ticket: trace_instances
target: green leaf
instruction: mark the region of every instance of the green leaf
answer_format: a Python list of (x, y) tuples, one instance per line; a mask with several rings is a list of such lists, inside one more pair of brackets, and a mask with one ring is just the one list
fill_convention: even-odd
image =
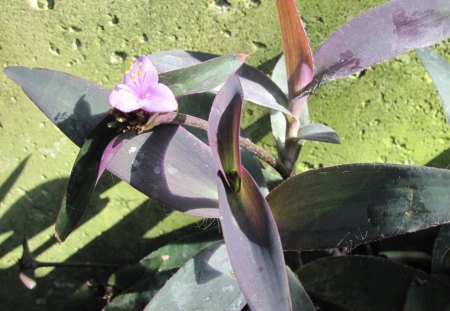
[(216, 229), (212, 230), (205, 230), (201, 232), (184, 237), (168, 244), (152, 252), (135, 264), (127, 266), (113, 273), (108, 279), (108, 283), (120, 289), (128, 289), (132, 284), (155, 274), (175, 269), (180, 267), (199, 252), (220, 239), (220, 237)]
[(351, 249), (363, 243), (431, 227), (450, 221), (450, 214), (448, 210), (450, 198), (450, 171), (441, 169), (383, 164), (350, 164), (308, 171), (291, 178), (273, 190), (267, 197), (277, 224), (284, 247), (289, 250), (308, 249), (326, 249), (340, 247)]
[(179, 269), (150, 302), (146, 307), (144, 311), (186, 311), (191, 310), (220, 311), (224, 310), (237, 311), (241, 310), (245, 304), (245, 300), (235, 280), (224, 243), (220, 242), (210, 246), (198, 254)]
[(436, 299), (432, 290), (432, 287), (429, 282), (420, 278), (415, 278), (417, 279), (413, 280), (408, 290), (403, 311), (432, 311), (437, 310), (434, 302)]
[(286, 265), (290, 291), (292, 302), (292, 311), (317, 311), (313, 303), (300, 282), (295, 273)]
[(171, 89), (175, 96), (185, 95), (209, 91), (225, 82), (230, 75), (235, 73), (242, 65), (245, 62), (246, 54), (235, 54), (231, 55), (218, 57), (192, 66), (159, 74), (159, 82), (167, 85)]
[(174, 243), (171, 243), (160, 248), (154, 252), (142, 259), (141, 262), (144, 262), (158, 258), (163, 261), (162, 262), (158, 269), (158, 272), (166, 271), (178, 268), (190, 259), (200, 251), (208, 247), (212, 244), (218, 242), (218, 236), (216, 233), (204, 232), (183, 238)]
[(416, 52), (419, 58), (422, 62), (432, 79), (440, 96), (448, 123), (450, 123), (450, 89), (449, 85), (450, 81), (450, 63), (445, 59), (435, 52), (430, 48), (424, 48), (420, 49), (417, 49)]
[[(288, 105), (288, 99), (286, 96), (273, 81), (262, 72), (248, 65), (244, 64), (238, 73), (244, 92), (244, 99), (259, 105), (269, 108), (281, 111), (289, 118), (292, 118), (292, 114), (286, 109)], [(213, 58), (217, 57), (218, 55), (208, 53), (177, 50), (163, 51), (151, 54), (149, 57), (157, 69), (161, 73), (194, 65)]]
[(431, 269), (433, 273), (446, 273), (450, 272), (450, 224), (446, 224), (441, 227), (434, 244), (432, 258), (432, 265)]
[(116, 128), (111, 128), (106, 125), (115, 120), (114, 116), (108, 115), (94, 130), (86, 139), (75, 161), (71, 174), (65, 196), (56, 221), (55, 232), (55, 236), (59, 242), (63, 242), (79, 223), (88, 206), (89, 201), (96, 184), (98, 176), (102, 154), (105, 148), (108, 144), (118, 133)]
[(143, 310), (147, 304), (158, 292), (171, 277), (171, 273), (160, 273), (162, 274), (148, 276), (138, 282), (116, 297), (110, 302), (107, 305), (104, 310), (109, 311), (120, 311)]
[(263, 195), (264, 196), (268, 195), (269, 192), (261, 166), (258, 161), (258, 160), (252, 153), (245, 149), (241, 148), (241, 156), (242, 164), (250, 173), (254, 180), (258, 186), (259, 190)]
[(450, 304), (449, 285), (436, 279), (422, 271), (391, 261), (377, 257), (361, 256), (340, 256), (323, 258), (302, 266), (297, 273), (301, 282), (309, 294), (317, 300), (327, 302), (351, 310), (378, 311), (395, 311), (402, 310), (408, 289), (412, 281), (418, 278), (428, 283), (435, 297), (436, 310), (449, 310)]
[(340, 144), (340, 140), (338, 134), (331, 128), (322, 124), (310, 124), (300, 128), (298, 135), (298, 140), (307, 140), (318, 141), (336, 144)]

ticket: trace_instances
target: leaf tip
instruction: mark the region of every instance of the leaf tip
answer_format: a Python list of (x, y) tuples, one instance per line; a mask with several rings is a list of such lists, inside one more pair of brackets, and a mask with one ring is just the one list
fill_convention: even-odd
[(55, 233), (54, 235), (59, 244), (62, 244), (63, 243), (65, 239), (62, 239), (60, 235), (60, 232), (59, 234), (57, 228), (55, 228)]
[(246, 58), (251, 54), (249, 52), (246, 52), (242, 53), (236, 54), (236, 57), (239, 61), (244, 62), (245, 62)]

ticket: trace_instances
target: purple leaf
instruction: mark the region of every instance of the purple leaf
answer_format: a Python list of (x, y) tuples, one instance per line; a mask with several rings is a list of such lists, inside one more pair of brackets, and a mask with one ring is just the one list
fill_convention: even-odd
[(307, 88), (312, 89), (327, 81), (347, 76), (411, 50), (436, 43), (450, 36), (450, 0), (393, 0), (370, 10), (350, 21), (323, 42), (314, 54), (315, 78)]
[[(301, 90), (312, 80), (313, 74), (313, 60), (309, 42), (298, 13), (294, 0), (277, 0), (277, 5), (279, 17), (282, 40), (286, 66), (289, 98), (294, 98), (299, 95)], [(294, 114), (295, 116), (299, 117), (299, 115)]]
[(131, 185), (162, 205), (186, 213), (197, 216), (214, 218), (218, 218), (217, 191), (215, 185), (215, 181), (217, 170), (211, 154), (211, 148), (181, 127), (168, 125), (156, 127), (152, 132), (146, 132), (126, 141), (107, 164), (107, 168), (110, 172)]
[(249, 172), (241, 166), (239, 147), (239, 136), (241, 116), (241, 111), (243, 103), (242, 92), (237, 76), (231, 76), (219, 92), (214, 102), (209, 119), (208, 137), (213, 155), (218, 163), (219, 170), (217, 178), (217, 184), (221, 225), (230, 260), (239, 285), (249, 305), (252, 310), (291, 310), (289, 287), (282, 249), (278, 231), (269, 206)]
[(105, 148), (102, 155), (99, 168), (97, 179), (96, 183), (97, 183), (109, 164), (112, 159), (123, 146), (127, 141), (136, 136), (136, 134), (132, 131), (128, 131), (117, 136), (111, 140)]
[(212, 106), (208, 121), (208, 139), (212, 152), (214, 158), (216, 158), (217, 164), (226, 180), (229, 186), (236, 186), (238, 190), (241, 176), (241, 157), (239, 145), (240, 133), (240, 124), (243, 100), (242, 89), (237, 75), (232, 75), (222, 87), (215, 98)]
[(217, 177), (217, 188), (218, 186), (222, 229), (230, 260), (239, 285), (249, 305), (252, 310), (291, 310), (289, 288), (281, 243), (276, 225), (267, 202), (261, 194), (252, 178), (246, 169), (242, 169), (241, 189), (238, 193), (224, 185), (224, 182), (220, 176)]
[(83, 145), (84, 140), (105, 116), (110, 106), (108, 99), (110, 91), (86, 80), (61, 72), (46, 69), (19, 67), (7, 67), (4, 72), (15, 82), (22, 87), (24, 92), (39, 108), (47, 117), (59, 127), (61, 131), (65, 134), (75, 143), (79, 146)]
[(267, 198), (270, 205), (286, 250), (312, 250), (345, 247), (350, 250), (359, 245), (384, 238), (417, 231), (450, 222), (449, 206), (450, 170), (377, 163), (365, 163), (363, 164), (348, 164), (308, 171), (290, 178), (271, 191)]

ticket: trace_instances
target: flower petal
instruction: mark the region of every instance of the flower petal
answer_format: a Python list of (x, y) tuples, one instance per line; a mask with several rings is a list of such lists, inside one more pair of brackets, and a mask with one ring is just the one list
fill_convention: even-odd
[(145, 54), (137, 59), (131, 64), (124, 77), (124, 84), (125, 84), (135, 91), (139, 98), (143, 98), (143, 94), (151, 87), (155, 86), (158, 82), (158, 77), (157, 70)]
[(158, 83), (156, 86), (150, 89), (145, 99), (140, 100), (144, 103), (142, 109), (148, 112), (157, 112), (161, 113), (174, 111), (178, 108), (178, 104), (176, 99), (170, 88), (163, 84)]
[(124, 84), (118, 84), (112, 91), (109, 96), (109, 101), (112, 107), (126, 113), (136, 110), (141, 108), (143, 104), (139, 99), (133, 89)]

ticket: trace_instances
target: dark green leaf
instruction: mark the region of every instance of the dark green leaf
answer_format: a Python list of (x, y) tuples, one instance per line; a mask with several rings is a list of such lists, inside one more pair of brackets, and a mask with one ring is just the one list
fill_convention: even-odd
[(158, 270), (159, 272), (171, 270), (180, 267), (200, 251), (208, 247), (212, 244), (218, 241), (217, 234), (207, 234), (203, 233), (193, 235), (182, 239), (174, 243), (169, 244), (162, 247), (141, 260), (143, 262), (158, 258), (163, 261)]
[(436, 299), (433, 294), (432, 287), (429, 282), (420, 278), (416, 278), (418, 279), (413, 280), (408, 290), (403, 311), (433, 311), (437, 310), (435, 303), (434, 303)]
[(450, 223), (442, 226), (436, 238), (434, 245), (432, 259), (432, 273), (446, 273), (450, 272)]
[(198, 254), (179, 269), (151, 301), (146, 307), (144, 311), (181, 311), (198, 310), (213, 311), (231, 310), (239, 311), (245, 306), (245, 300), (236, 282), (228, 257), (225, 245), (221, 242), (210, 246)]
[(303, 287), (300, 282), (296, 275), (290, 268), (286, 266), (290, 290), (290, 293), (292, 301), (292, 311), (317, 311), (313, 303)]
[(159, 82), (167, 85), (171, 89), (175, 96), (178, 96), (209, 91), (225, 82), (230, 75), (235, 73), (243, 64), (247, 55), (243, 54), (234, 54), (232, 55), (217, 57), (201, 63), (187, 67), (163, 73), (159, 75)]
[(402, 310), (408, 290), (412, 281), (418, 279), (427, 282), (435, 295), (436, 310), (449, 310), (450, 306), (449, 286), (422, 271), (391, 261), (377, 257), (355, 256), (340, 256), (323, 258), (302, 266), (297, 272), (300, 280), (307, 291), (310, 295), (320, 301), (324, 301), (351, 310), (380, 311), (395, 311)]
[(416, 52), (420, 60), (421, 60), (432, 79), (437, 89), (444, 107), (444, 110), (448, 123), (450, 123), (450, 89), (449, 85), (450, 81), (450, 63), (435, 52), (430, 48), (423, 48), (421, 49), (417, 49)]
[(161, 274), (156, 275), (148, 276), (119, 295), (112, 300), (105, 308), (106, 311), (138, 311), (143, 310), (148, 303), (158, 292), (170, 278), (171, 274), (166, 272)]
[(272, 209), (285, 249), (324, 249), (340, 247), (351, 249), (360, 244), (388, 237), (431, 227), (450, 221), (450, 215), (448, 211), (450, 196), (450, 171), (441, 169), (383, 164), (351, 164), (308, 171), (289, 179), (276, 188), (268, 195), (267, 199)]
[(127, 266), (113, 273), (109, 278), (108, 283), (120, 289), (127, 289), (134, 283), (157, 273), (163, 272), (178, 268), (184, 264), (199, 252), (220, 239), (218, 231), (204, 230), (202, 232), (187, 236), (170, 243), (152, 252), (135, 264)]
[(55, 236), (59, 242), (63, 242), (79, 223), (88, 206), (89, 201), (98, 179), (100, 164), (104, 149), (113, 138), (118, 134), (116, 128), (111, 128), (106, 126), (116, 118), (109, 114), (94, 130), (86, 139), (75, 161), (71, 174), (65, 196), (56, 221), (55, 230)]
[(259, 190), (263, 195), (264, 196), (268, 195), (269, 192), (261, 166), (258, 161), (258, 160), (252, 153), (245, 149), (241, 148), (241, 155), (242, 165), (248, 170), (258, 186)]
[[(244, 99), (265, 107), (281, 111), (288, 116), (292, 116), (290, 112), (286, 109), (288, 106), (288, 100), (286, 96), (270, 78), (260, 71), (248, 65), (244, 64), (238, 72), (244, 92)], [(163, 73), (169, 71), (186, 67), (217, 57), (218, 55), (200, 52), (194, 52), (178, 50), (165, 51), (154, 53), (149, 56), (158, 71)]]

